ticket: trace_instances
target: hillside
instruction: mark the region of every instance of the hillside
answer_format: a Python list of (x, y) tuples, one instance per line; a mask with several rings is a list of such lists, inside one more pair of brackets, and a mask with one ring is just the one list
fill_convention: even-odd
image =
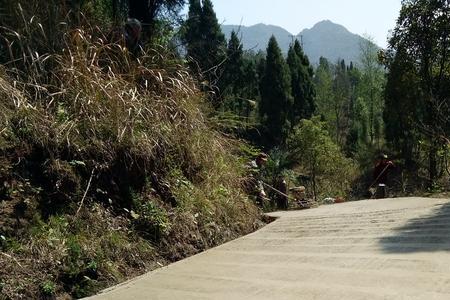
[[(349, 31), (343, 26), (327, 20), (315, 24), (312, 28), (303, 30), (296, 36), (299, 40), (303, 40), (304, 49), (310, 60), (314, 64), (318, 63), (320, 57), (323, 56), (333, 62), (340, 58), (344, 58), (346, 62), (353, 61), (355, 62), (359, 60), (359, 53), (360, 43), (365, 40), (360, 36)], [(292, 34), (280, 27), (271, 25), (257, 24), (252, 26), (222, 25), (222, 30), (228, 38), (234, 28), (241, 38), (245, 49), (253, 49), (254, 51), (265, 50), (269, 39), (271, 35), (275, 36), (283, 52), (287, 53), (289, 45), (292, 40)]]
[[(163, 47), (134, 54), (126, 48), (122, 40), (105, 43), (109, 28), (100, 21), (90, 28), (84, 28), (69, 22), (65, 28), (50, 25), (44, 22), (56, 4), (50, 2), (48, 8), (39, 6), (40, 0), (22, 2), (20, 14), (14, 3), (4, 7), (11, 19), (0, 18), (0, 299), (69, 299), (89, 296), (100, 290), (171, 262), (181, 259), (253, 231), (261, 225), (259, 211), (247, 195), (244, 183), (248, 181), (248, 172), (243, 163), (252, 159), (252, 152), (242, 152), (246, 145), (214, 129), (206, 120), (207, 96), (200, 91), (196, 80), (174, 55)], [(51, 20), (58, 24), (66, 21), (67, 10), (62, 10)], [(8, 55), (3, 50), (4, 41), (8, 41)], [(17, 26), (21, 19), (29, 21)]]

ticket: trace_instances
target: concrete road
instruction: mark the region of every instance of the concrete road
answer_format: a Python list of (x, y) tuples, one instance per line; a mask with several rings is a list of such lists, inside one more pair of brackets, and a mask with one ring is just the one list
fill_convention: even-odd
[(309, 210), (275, 213), (280, 218), (257, 232), (153, 272), (104, 292), (92, 299), (230, 299), (347, 299), (450, 299), (450, 199), (397, 198), (391, 199), (364, 201), (332, 205)]

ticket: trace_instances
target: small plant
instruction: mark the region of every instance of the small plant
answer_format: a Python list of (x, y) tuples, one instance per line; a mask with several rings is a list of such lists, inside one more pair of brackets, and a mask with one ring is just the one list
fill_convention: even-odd
[(0, 237), (0, 249), (3, 251), (9, 252), (18, 253), (22, 250), (22, 246), (19, 241), (15, 238), (11, 237), (6, 237), (2, 235)]
[(43, 294), (47, 296), (51, 296), (55, 294), (56, 290), (56, 285), (53, 281), (49, 280), (47, 280), (41, 284), (41, 290)]
[(170, 222), (166, 211), (158, 206), (152, 201), (148, 201), (140, 204), (137, 207), (138, 212), (136, 213), (132, 211), (132, 216), (135, 221), (136, 226), (144, 233), (152, 239), (156, 240), (160, 239), (163, 235), (167, 233), (170, 227)]

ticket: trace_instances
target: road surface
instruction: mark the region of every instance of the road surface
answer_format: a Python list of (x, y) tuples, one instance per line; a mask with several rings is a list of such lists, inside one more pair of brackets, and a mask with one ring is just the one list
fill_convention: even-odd
[(274, 213), (279, 219), (256, 232), (200, 254), (152, 272), (106, 291), (91, 299), (183, 299), (318, 299), (322, 300), (337, 299), (450, 299), (450, 199), (409, 198), (389, 199), (362, 201), (331, 205), (308, 210)]

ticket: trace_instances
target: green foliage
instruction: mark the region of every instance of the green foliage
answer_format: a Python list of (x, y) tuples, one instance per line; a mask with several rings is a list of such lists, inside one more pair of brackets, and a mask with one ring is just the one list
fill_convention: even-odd
[(377, 49), (372, 42), (368, 41), (361, 45), (361, 64), (357, 67), (351, 62), (349, 66), (342, 60), (335, 64), (331, 64), (325, 58), (321, 58), (314, 80), (317, 92), (317, 114), (321, 116), (326, 123), (326, 127), (333, 139), (345, 152), (348, 157), (365, 157), (364, 153), (373, 148), (380, 149), (384, 146), (383, 97), (383, 90), (385, 83), (384, 73), (377, 59)]
[[(396, 59), (398, 67), (400, 59), (410, 66), (402, 72), (407, 76), (416, 75), (419, 83), (414, 89), (416, 94), (421, 94), (420, 105), (423, 109), (423, 117), (418, 120), (415, 127), (422, 128), (423, 135), (428, 141), (428, 175), (429, 187), (433, 187), (439, 176), (438, 171), (438, 163), (437, 153), (443, 142), (449, 135), (449, 116), (448, 102), (450, 93), (446, 87), (448, 83), (448, 72), (450, 64), (448, 42), (448, 36), (450, 32), (450, 3), (446, 1), (403, 0), (401, 12), (389, 43), (389, 48), (386, 61), (388, 65), (394, 61), (394, 54), (399, 53)], [(393, 65), (397, 72), (402, 70)], [(414, 72), (410, 73), (413, 67)], [(414, 113), (410, 111), (408, 115)]]
[[(189, 7), (188, 18), (183, 25), (181, 36), (186, 45), (187, 54), (191, 69), (203, 75), (206, 82), (207, 90), (217, 93), (217, 86), (221, 71), (220, 66), (224, 62), (226, 55), (226, 43), (224, 34), (222, 32), (215, 13), (213, 9), (213, 3), (209, 0), (205, 0), (200, 3), (200, 0), (189, 0)], [(217, 97), (212, 99), (218, 101)]]
[(391, 148), (402, 155), (400, 156), (405, 159), (407, 167), (411, 169), (419, 157), (418, 149), (421, 137), (419, 125), (424, 118), (424, 103), (419, 100), (422, 98), (420, 87), (420, 80), (416, 71), (411, 62), (408, 62), (408, 58), (403, 51), (399, 51), (396, 55), (390, 67), (387, 79), (387, 83), (385, 93), (385, 101), (384, 120), (386, 124), (386, 138)]
[(56, 285), (53, 281), (49, 280), (45, 281), (41, 284), (41, 289), (42, 293), (46, 296), (51, 296), (55, 294), (56, 292)]
[(0, 248), (2, 251), (15, 253), (19, 253), (23, 250), (23, 246), (21, 244), (17, 239), (12, 237), (8, 237), (8, 238), (2, 235), (0, 237)]
[[(368, 139), (369, 145), (377, 145), (380, 149), (383, 136), (382, 118), (383, 110), (383, 91), (385, 83), (384, 71), (378, 59), (378, 51), (377, 47), (369, 36), (361, 46), (361, 78), (358, 86), (359, 94), (368, 109), (367, 120), (358, 120), (360, 123), (366, 121), (368, 130)], [(366, 138), (365, 136), (363, 142)]]
[(117, 11), (115, 15), (119, 14), (121, 10), (119, 9), (126, 7), (128, 8), (128, 16), (131, 18), (135, 18), (144, 24), (143, 29), (145, 38), (153, 42), (157, 39), (159, 39), (167, 33), (165, 32), (172, 30), (174, 26), (178, 26), (181, 22), (180, 13), (186, 1), (184, 0), (116, 0), (112, 0), (113, 4)]
[(150, 200), (146, 201), (135, 196), (134, 205), (136, 211), (130, 211), (130, 214), (133, 220), (133, 222), (139, 232), (141, 232), (141, 235), (151, 240), (156, 241), (160, 240), (162, 236), (166, 235), (170, 229), (170, 221), (166, 210), (158, 206), (154, 201)]
[(228, 132), (232, 132), (240, 136), (245, 136), (246, 132), (257, 126), (257, 119), (254, 113), (256, 110), (256, 104), (259, 98), (259, 80), (256, 68), (256, 64), (259, 58), (253, 52), (243, 52), (242, 45), (236, 33), (232, 31), (227, 50), (226, 59), (222, 68), (223, 69), (221, 77), (218, 83), (220, 91), (220, 96), (222, 103), (216, 117), (219, 121), (221, 130)]
[(309, 60), (303, 52), (299, 42), (295, 40), (294, 44), (290, 46), (287, 58), (287, 63), (290, 70), (292, 94), (294, 101), (290, 116), (291, 126), (295, 126), (302, 119), (309, 119), (315, 111), (315, 100), (316, 92), (312, 81), (313, 73), (312, 68), (309, 64)]
[[(235, 111), (239, 114), (243, 111), (242, 91), (244, 87), (245, 82), (243, 82), (244, 78), (244, 62), (242, 45), (234, 31), (232, 31), (226, 54), (226, 61), (224, 65), (221, 79), (219, 85), (224, 102), (229, 102), (230, 110)], [(227, 97), (232, 99), (227, 101)], [(232, 107), (237, 104), (236, 108)]]
[(331, 195), (347, 196), (350, 191), (350, 185), (356, 173), (356, 167), (354, 162), (350, 159), (346, 158), (338, 146), (332, 140), (325, 128), (325, 124), (315, 117), (310, 120), (302, 120), (288, 140), (288, 149), (291, 157), (299, 163), (311, 177), (314, 198), (330, 196)]
[(291, 95), (291, 80), (288, 67), (284, 59), (275, 37), (272, 36), (268, 45), (264, 72), (262, 76), (260, 86), (261, 98), (259, 107), (259, 111), (261, 122), (265, 127), (268, 133), (268, 140), (272, 145), (276, 145), (282, 143), (289, 133), (291, 124), (288, 117), (293, 104), (293, 99)]

